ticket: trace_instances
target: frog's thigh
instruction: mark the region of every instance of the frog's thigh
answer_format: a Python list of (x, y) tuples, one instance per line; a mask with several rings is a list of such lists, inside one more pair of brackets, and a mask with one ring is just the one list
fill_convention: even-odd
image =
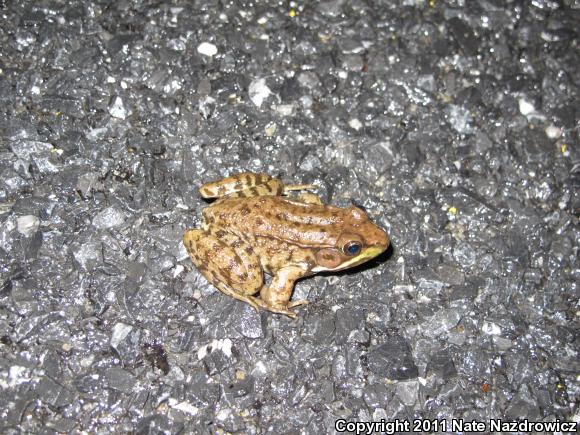
[[(256, 294), (263, 285), (263, 274), (259, 260), (249, 245), (232, 235), (221, 231), (211, 234), (202, 230), (188, 230), (184, 236), (184, 243), (193, 262), (207, 280), (223, 292), (236, 298), (236, 294), (243, 296)], [(237, 298), (247, 302), (246, 298)]]

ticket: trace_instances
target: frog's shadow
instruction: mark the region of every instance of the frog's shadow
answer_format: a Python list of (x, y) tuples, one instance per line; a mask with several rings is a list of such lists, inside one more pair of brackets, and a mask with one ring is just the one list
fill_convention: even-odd
[(367, 270), (372, 269), (381, 265), (388, 261), (392, 257), (394, 253), (394, 248), (392, 242), (387, 249), (382, 253), (376, 257), (371, 260), (354, 267), (339, 271), (334, 272), (330, 271), (317, 273), (317, 275), (326, 276), (347, 276), (363, 272)]

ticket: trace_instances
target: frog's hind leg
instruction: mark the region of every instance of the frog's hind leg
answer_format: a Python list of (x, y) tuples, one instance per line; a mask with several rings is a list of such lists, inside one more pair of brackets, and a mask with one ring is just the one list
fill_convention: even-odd
[(263, 285), (263, 272), (258, 258), (249, 246), (233, 235), (220, 230), (213, 233), (202, 230), (189, 230), (184, 234), (183, 241), (186, 249), (195, 265), (205, 278), (217, 288), (225, 294), (247, 303), (257, 310), (259, 305), (253, 295), (259, 291)]
[(279, 181), (267, 175), (268, 174), (247, 172), (225, 178), (221, 180), (204, 184), (199, 189), (201, 195), (205, 198), (218, 198), (227, 196), (232, 197), (242, 197), (264, 195), (279, 195), (283, 190), (283, 184)]
[(246, 173), (239, 174), (214, 182), (207, 183), (201, 186), (199, 190), (202, 197), (207, 198), (236, 197), (275, 196), (284, 195), (291, 191), (309, 189), (315, 188), (315, 186), (309, 184), (295, 185), (284, 185), (281, 180), (271, 177), (267, 174), (246, 172)]

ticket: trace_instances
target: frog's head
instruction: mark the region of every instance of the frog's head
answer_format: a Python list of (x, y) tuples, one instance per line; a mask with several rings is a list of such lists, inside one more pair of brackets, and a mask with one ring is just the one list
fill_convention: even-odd
[(342, 231), (336, 241), (335, 246), (322, 248), (316, 254), (316, 265), (312, 270), (313, 272), (330, 271), (337, 271), (356, 266), (369, 260), (377, 256), (383, 252), (388, 248), (390, 242), (387, 233), (372, 222), (370, 220), (364, 211), (356, 207), (352, 207), (346, 210), (342, 227)]

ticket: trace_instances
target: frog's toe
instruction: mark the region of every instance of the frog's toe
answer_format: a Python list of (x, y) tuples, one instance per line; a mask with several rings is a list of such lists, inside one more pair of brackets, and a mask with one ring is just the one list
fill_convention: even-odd
[(295, 320), (298, 316), (298, 314), (286, 308), (269, 307), (268, 309), (273, 312), (278, 314), (282, 314), (287, 316)]
[(293, 319), (296, 319), (298, 315), (297, 313), (288, 309), (289, 307), (283, 307), (285, 308), (279, 307), (269, 307), (268, 309), (273, 312), (275, 313), (287, 315), (289, 317)]
[(305, 299), (301, 299), (303, 300), (290, 301), (288, 304), (288, 308), (291, 308), (303, 305), (305, 305), (309, 304), (309, 301)]
[(285, 193), (291, 191), (304, 190), (308, 190), (317, 189), (317, 186), (312, 184), (302, 184), (298, 185), (284, 185), (283, 189)]
[(255, 297), (251, 296), (247, 296), (245, 299), (245, 303), (246, 302), (259, 313), (260, 312), (260, 308), (264, 308), (260, 302), (260, 300)]

